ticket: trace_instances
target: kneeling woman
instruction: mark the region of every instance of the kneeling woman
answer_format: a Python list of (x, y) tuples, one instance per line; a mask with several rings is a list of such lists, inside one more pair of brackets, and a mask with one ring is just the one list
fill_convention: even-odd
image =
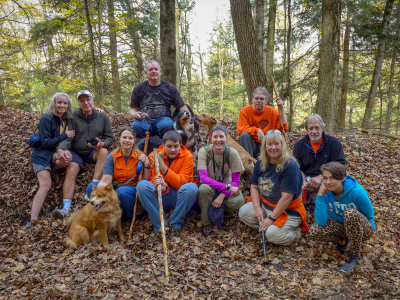
[[(135, 187), (138, 180), (139, 174), (135, 173), (137, 172), (138, 161), (142, 161), (142, 168), (145, 167), (142, 180), (149, 180), (151, 173), (149, 160), (146, 155), (139, 151), (136, 146), (135, 131), (129, 127), (126, 127), (121, 130), (119, 134), (118, 147), (111, 153), (107, 157), (104, 166), (103, 176), (99, 182), (93, 182), (89, 184), (86, 191), (89, 198), (93, 188), (92, 184), (100, 186), (106, 186), (107, 184), (112, 182), (115, 189), (121, 202), (121, 207), (123, 211), (123, 219), (129, 219), (133, 217), (133, 210), (135, 202), (136, 189)], [(140, 213), (138, 204), (138, 215)], [(144, 212), (142, 207), (141, 213)]]
[(311, 225), (310, 232), (311, 238), (318, 241), (337, 242), (337, 249), (340, 253), (344, 254), (350, 241), (351, 243), (351, 250), (348, 262), (340, 268), (344, 271), (349, 271), (357, 266), (357, 262), (362, 256), (362, 243), (366, 241), (372, 237), (376, 228), (374, 221), (374, 213), (373, 208), (366, 191), (355, 179), (350, 176), (346, 176), (346, 170), (344, 166), (337, 162), (331, 162), (321, 166), (322, 177), (322, 182), (317, 197), (315, 211), (315, 216), (316, 224)]
[(199, 176), (202, 183), (199, 188), (199, 195), (198, 199), (201, 210), (201, 219), (203, 227), (203, 235), (207, 237), (212, 234), (212, 224), (209, 215), (209, 210), (210, 206), (217, 208), (222, 207), (224, 212), (237, 211), (245, 202), (244, 197), (239, 189), (240, 177), (240, 172), (245, 171), (239, 155), (236, 150), (226, 145), (227, 137), (227, 132), (225, 127), (221, 125), (216, 125), (211, 132), (211, 137), (212, 145), (200, 149), (198, 156), (198, 164)]
[(239, 211), (239, 216), (242, 222), (251, 227), (260, 231), (265, 231), (266, 237), (268, 241), (278, 245), (283, 245), (287, 246), (300, 239), (303, 232), (307, 232), (308, 228), (306, 224), (306, 212), (301, 198), (302, 175), (297, 163), (288, 150), (286, 143), (284, 138), (279, 130), (269, 130), (264, 137), (260, 151), (261, 159), (256, 163), (251, 180), (251, 202), (246, 203)]

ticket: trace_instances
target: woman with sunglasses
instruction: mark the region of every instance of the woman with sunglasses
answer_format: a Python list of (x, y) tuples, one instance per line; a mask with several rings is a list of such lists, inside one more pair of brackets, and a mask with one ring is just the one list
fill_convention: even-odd
[(303, 204), (301, 195), (302, 179), (302, 174), (296, 161), (290, 153), (284, 138), (279, 130), (271, 130), (266, 133), (263, 139), (260, 152), (261, 160), (257, 161), (251, 180), (251, 200), (239, 209), (239, 216), (242, 222), (251, 227), (260, 231), (264, 231), (268, 241), (275, 244), (287, 246), (300, 239), (303, 232), (307, 232), (308, 228), (306, 222), (306, 212)]

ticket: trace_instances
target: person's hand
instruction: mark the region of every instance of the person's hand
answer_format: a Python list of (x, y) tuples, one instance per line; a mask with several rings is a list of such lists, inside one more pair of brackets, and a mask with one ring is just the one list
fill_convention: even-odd
[(149, 167), (150, 166), (150, 162), (148, 158), (145, 154), (140, 154), (138, 158), (140, 162), (141, 160), (142, 164), (143, 162), (145, 167)]
[(240, 191), (239, 187), (230, 186), (232, 187), (228, 190), (232, 193), (232, 194), (236, 196), (239, 195)]
[(221, 206), (222, 204), (225, 197), (225, 196), (222, 192), (212, 203), (212, 205), (216, 208), (222, 207)]
[(163, 176), (159, 175), (155, 177), (154, 182), (154, 186), (157, 191), (158, 186), (161, 185), (161, 189), (163, 193), (167, 188), (166, 187), (166, 186)]
[(160, 151), (158, 154), (158, 162), (161, 170), (162, 167), (166, 167), (163, 157), (164, 153), (163, 155), (163, 151)]
[(258, 129), (257, 136), (259, 142), (261, 142), (263, 140), (264, 136), (264, 134), (262, 130), (260, 129)]
[(74, 138), (75, 134), (75, 130), (70, 130), (69, 131), (68, 126), (66, 126), (65, 133), (67, 134), (68, 138)]
[(308, 192), (309, 190), (309, 186), (307, 181), (303, 181), (302, 190), (302, 192)]
[(97, 150), (104, 147), (104, 145), (103, 141), (96, 137), (96, 139), (98, 142), (96, 146), (94, 146), (90, 143), (86, 144), (89, 146)]
[(99, 113), (101, 114), (106, 112), (105, 111), (97, 107), (95, 107), (94, 110), (95, 110)]
[(277, 106), (281, 106), (282, 107), (283, 106), (283, 102), (281, 98), (279, 97), (277, 97), (275, 101), (276, 101)]
[(317, 189), (320, 184), (322, 180), (322, 176), (320, 175), (313, 177), (308, 181), (308, 186), (313, 188), (316, 189)]
[(62, 149), (58, 149), (57, 152), (58, 155), (58, 159), (61, 159), (65, 161), (66, 162), (70, 162), (72, 158), (70, 155), (70, 152)]
[(145, 118), (140, 111), (138, 111), (134, 113), (133, 112), (132, 116), (134, 119), (139, 120), (143, 120)]
[(319, 196), (324, 196), (326, 194), (327, 190), (324, 184), (325, 183), (321, 183), (318, 193)]
[(263, 223), (264, 217), (264, 212), (262, 208), (260, 207), (254, 207), (254, 210), (255, 216), (261, 225), (262, 221)]
[(267, 228), (274, 222), (271, 219), (267, 218), (265, 218), (261, 223), (260, 221), (259, 230), (259, 231), (263, 231), (267, 230)]

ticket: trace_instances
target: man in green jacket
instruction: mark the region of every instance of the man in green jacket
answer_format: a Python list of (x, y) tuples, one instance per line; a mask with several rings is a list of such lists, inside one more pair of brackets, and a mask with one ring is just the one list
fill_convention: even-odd
[(84, 165), (84, 163), (96, 163), (95, 170), (93, 177), (94, 182), (99, 181), (102, 176), (105, 159), (108, 154), (108, 148), (113, 144), (113, 135), (110, 121), (108, 115), (104, 113), (100, 113), (94, 109), (94, 101), (91, 93), (86, 90), (82, 90), (77, 95), (79, 108), (74, 111), (73, 118), (69, 120), (67, 125), (69, 129), (75, 130), (75, 137), (66, 139), (59, 144), (57, 149), (58, 161), (61, 167), (66, 167), (66, 175), (63, 187), (63, 209), (56, 209), (53, 213), (53, 218), (63, 218), (69, 211), (73, 197), (75, 188), (75, 180), (80, 170)]

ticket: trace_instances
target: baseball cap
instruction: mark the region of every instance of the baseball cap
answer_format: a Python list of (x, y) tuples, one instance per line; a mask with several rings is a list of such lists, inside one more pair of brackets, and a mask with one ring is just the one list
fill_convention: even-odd
[(79, 92), (78, 91), (77, 98), (78, 100), (81, 95), (86, 95), (92, 98), (93, 98), (92, 94), (87, 90), (83, 90)]

